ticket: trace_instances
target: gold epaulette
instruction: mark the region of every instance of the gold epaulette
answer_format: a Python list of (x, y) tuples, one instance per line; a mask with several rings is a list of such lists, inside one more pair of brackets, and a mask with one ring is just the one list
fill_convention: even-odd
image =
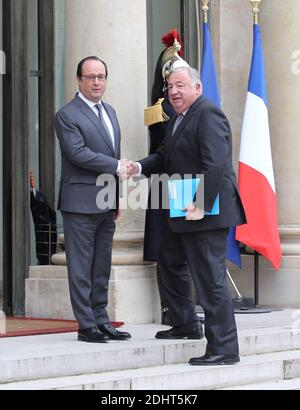
[(149, 126), (157, 123), (167, 121), (170, 119), (163, 110), (162, 103), (165, 99), (161, 98), (152, 106), (148, 107), (144, 110), (144, 124), (145, 126)]

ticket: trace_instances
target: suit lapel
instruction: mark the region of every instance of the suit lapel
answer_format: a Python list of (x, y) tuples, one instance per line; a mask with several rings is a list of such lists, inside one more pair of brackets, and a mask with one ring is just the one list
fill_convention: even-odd
[(104, 103), (102, 103), (108, 115), (112, 125), (114, 133), (115, 141), (115, 156), (117, 159), (120, 155), (120, 131), (117, 119), (115, 114), (111, 108), (110, 106), (103, 102)]
[(178, 126), (176, 130), (172, 136), (173, 129), (176, 119), (173, 121), (168, 129), (167, 152), (166, 161), (167, 162), (168, 162), (170, 157), (171, 156), (177, 141), (182, 134), (182, 130), (183, 131), (192, 115), (192, 113), (190, 109), (185, 115), (184, 117)]
[(88, 117), (91, 122), (95, 125), (102, 139), (110, 149), (114, 156), (115, 156), (115, 152), (111, 141), (105, 129), (102, 125), (99, 119), (99, 118), (87, 104), (77, 96), (75, 98), (77, 103), (79, 104), (80, 109), (84, 115)]
[(166, 165), (169, 160), (175, 146), (178, 139), (182, 134), (182, 132), (192, 117), (194, 112), (202, 100), (202, 97), (199, 97), (189, 109), (180, 123), (177, 128), (174, 134), (172, 135), (174, 125), (177, 117), (173, 118), (168, 129), (167, 139), (166, 144), (167, 144), (166, 149)]

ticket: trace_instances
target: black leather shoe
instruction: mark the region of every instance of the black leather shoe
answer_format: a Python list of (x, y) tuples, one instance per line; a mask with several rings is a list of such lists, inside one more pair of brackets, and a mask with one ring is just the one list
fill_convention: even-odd
[(208, 354), (201, 357), (197, 357), (189, 359), (189, 364), (194, 365), (212, 366), (215, 365), (227, 365), (234, 364), (240, 362), (240, 358), (239, 355), (216, 355)]
[(81, 341), (93, 343), (104, 343), (110, 339), (102, 333), (96, 328), (98, 327), (90, 327), (92, 328), (83, 329), (79, 329), (78, 332), (78, 341)]
[(171, 329), (163, 331), (160, 331), (156, 333), (155, 337), (159, 339), (181, 339), (185, 338), (190, 339), (202, 339), (204, 336), (202, 329), (201, 323), (199, 322), (198, 322), (193, 324), (181, 326), (176, 326), (171, 328)]
[(107, 336), (108, 336), (109, 339), (114, 340), (123, 340), (131, 338), (131, 335), (127, 332), (125, 332), (119, 331), (112, 326), (111, 323), (105, 323), (107, 324), (98, 325), (98, 330), (99, 328), (100, 332)]

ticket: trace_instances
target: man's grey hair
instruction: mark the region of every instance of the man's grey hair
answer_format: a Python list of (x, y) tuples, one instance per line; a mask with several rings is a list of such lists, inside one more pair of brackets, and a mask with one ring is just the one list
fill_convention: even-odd
[(200, 78), (200, 74), (198, 70), (192, 67), (188, 67), (185, 66), (181, 67), (177, 67), (171, 68), (169, 74), (168, 79), (172, 74), (183, 71), (189, 72), (188, 73), (192, 80), (194, 85), (202, 84)]

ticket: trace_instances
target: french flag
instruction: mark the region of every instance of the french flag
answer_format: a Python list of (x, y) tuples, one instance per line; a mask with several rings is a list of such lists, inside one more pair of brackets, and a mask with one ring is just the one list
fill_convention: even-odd
[(261, 30), (259, 24), (254, 24), (254, 43), (250, 76), (241, 139), (238, 182), (240, 194), (247, 217), (247, 224), (236, 227), (236, 239), (258, 252), (270, 261), (277, 271), (280, 266), (282, 255), (278, 226), (277, 201), (274, 178), (270, 140), (268, 113), (268, 104), (266, 86)]
[[(203, 95), (208, 99), (214, 103), (217, 107), (221, 108), (221, 100), (218, 88), (216, 71), (211, 40), (209, 27), (208, 23), (203, 23), (203, 49), (202, 56), (201, 73), (201, 77), (203, 88)], [(235, 228), (234, 226), (230, 228), (229, 234), (227, 240), (227, 256), (226, 258), (241, 268), (241, 261), (240, 250), (239, 245), (235, 238)]]

